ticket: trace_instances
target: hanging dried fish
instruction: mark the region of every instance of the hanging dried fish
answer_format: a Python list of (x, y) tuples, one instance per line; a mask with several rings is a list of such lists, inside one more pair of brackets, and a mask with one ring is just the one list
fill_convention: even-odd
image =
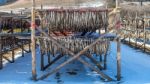
[[(59, 9), (55, 10), (49, 10), (45, 11), (43, 19), (44, 20), (46, 21), (43, 21), (47, 23), (46, 27), (47, 26), (51, 31), (68, 31), (77, 32), (90, 31), (94, 31), (98, 29), (103, 27), (105, 25), (101, 25), (104, 24), (108, 23), (106, 19), (107, 17), (106, 18), (106, 14), (105, 12), (101, 12), (98, 10), (92, 11), (87, 9), (87, 11), (76, 10), (72, 9), (72, 10)], [(40, 11), (43, 12), (44, 12), (44, 11)]]

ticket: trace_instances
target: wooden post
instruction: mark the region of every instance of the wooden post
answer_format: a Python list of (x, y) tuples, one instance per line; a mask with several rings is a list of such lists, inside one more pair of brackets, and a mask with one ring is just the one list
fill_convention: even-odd
[[(15, 52), (14, 49), (15, 41), (15, 37), (12, 37), (12, 40), (13, 38), (11, 49), (12, 47), (12, 62), (13, 64), (15, 59), (14, 56)], [(11, 34), (15, 33), (14, 32), (14, 29), (12, 25), (11, 26)], [(11, 9), (11, 14), (12, 16), (13, 12)], [(13, 18), (11, 18), (11, 23), (13, 20)]]
[[(45, 56), (44, 55), (46, 55), (46, 51), (42, 49), (41, 49), (41, 71), (44, 71), (44, 66), (45, 64), (44, 64), (44, 58)], [(42, 19), (41, 19), (41, 27), (43, 29), (43, 15), (42, 15)], [(43, 5), (41, 4), (41, 10), (43, 10)], [(44, 40), (41, 40), (41, 43), (43, 43), (44, 42)], [(43, 34), (40, 35), (43, 36)], [(44, 45), (45, 46), (45, 45), (48, 46), (48, 45), (46, 45), (46, 44)], [(45, 40), (46, 41), (46, 40)], [(41, 44), (42, 45), (42, 44)]]
[(136, 41), (135, 46), (137, 49), (137, 42), (138, 34), (138, 30), (136, 30)]
[(120, 7), (119, 6), (119, 0), (116, 0), (116, 8)]
[[(24, 57), (24, 42), (25, 41), (21, 40), (21, 47), (22, 53), (22, 57)], [(21, 17), (20, 21), (21, 19), (21, 27), (20, 25), (21, 29), (21, 33), (23, 33), (23, 21)], [(22, 12), (21, 10), (21, 14), (22, 16)]]
[(13, 38), (12, 47), (12, 63), (14, 63), (15, 59), (15, 52), (14, 48), (15, 44), (15, 37), (13, 35), (12, 40)]
[(143, 1), (141, 0), (140, 3), (141, 6), (143, 6)]
[[(106, 10), (105, 15), (106, 20), (104, 21), (106, 21), (105, 26), (105, 32), (107, 32), (108, 20), (108, 10), (107, 12)], [(106, 1), (105, 5), (105, 8), (108, 9), (108, 3)]]
[(29, 44), (28, 42), (29, 52), (31, 52), (31, 40), (28, 40)]
[(48, 63), (52, 62), (51, 61), (51, 56), (49, 47), (47, 53), (48, 59)]
[(41, 3), (41, 9), (43, 9), (43, 5)]
[(42, 50), (41, 51), (41, 71), (44, 71), (44, 54)]
[(102, 57), (102, 51), (99, 57), (99, 61), (101, 64), (103, 57), (102, 59), (103, 55)]
[[(108, 24), (110, 24), (106, 21), (105, 30), (106, 33), (108, 29)], [(106, 14), (105, 17), (107, 18), (105, 19), (108, 20), (108, 13), (109, 12), (104, 13)], [(107, 10), (107, 7), (106, 8)]]
[(106, 53), (104, 55), (104, 70), (108, 69), (107, 68), (107, 57), (109, 49), (109, 42), (107, 40), (107, 45), (105, 46), (108, 46), (104, 48), (106, 48)]
[[(128, 36), (129, 40), (129, 46), (130, 44), (130, 36)], [(131, 32), (129, 30), (130, 34), (131, 36)]]
[(136, 11), (136, 16), (135, 23), (136, 27), (135, 25), (136, 29), (136, 35), (135, 36), (136, 40), (134, 41), (136, 41), (135, 46), (135, 48), (137, 48), (137, 44), (138, 32), (138, 24), (137, 17), (137, 13)]
[(22, 57), (24, 57), (24, 42), (25, 41), (21, 40), (21, 45)]
[(145, 26), (145, 22), (143, 17), (143, 25), (144, 33), (143, 31), (144, 39), (144, 52), (145, 52), (146, 40), (146, 35)]
[[(23, 21), (21, 17), (21, 27), (20, 25), (21, 29), (21, 34), (23, 31)], [(21, 14), (22, 16), (22, 13)]]
[(13, 11), (11, 9), (10, 13), (13, 14)]
[[(2, 36), (0, 36), (0, 69), (4, 68), (3, 67), (3, 60), (2, 47)], [(1, 27), (0, 32), (1, 34), (3, 29)]]
[(3, 64), (2, 59), (3, 61), (2, 56), (2, 40), (0, 36), (0, 69), (4, 68), (3, 67)]
[(104, 55), (104, 70), (106, 70), (107, 66), (107, 51)]
[(101, 36), (101, 29), (99, 27), (99, 33)]
[(144, 46), (144, 53), (146, 51), (146, 47), (147, 37), (147, 32), (145, 31), (144, 41), (145, 39), (144, 43), (145, 41)]
[(120, 46), (121, 48), (120, 39), (118, 37), (117, 42), (117, 81), (120, 81), (121, 77), (121, 52), (120, 54), (121, 51)]
[(31, 10), (32, 14), (32, 18), (31, 22), (32, 20), (31, 29), (31, 37), (32, 49), (31, 47), (32, 51), (32, 76), (33, 80), (36, 80), (37, 76), (36, 71), (36, 55), (35, 51), (36, 53), (35, 48), (35, 0), (32, 0), (32, 12)]

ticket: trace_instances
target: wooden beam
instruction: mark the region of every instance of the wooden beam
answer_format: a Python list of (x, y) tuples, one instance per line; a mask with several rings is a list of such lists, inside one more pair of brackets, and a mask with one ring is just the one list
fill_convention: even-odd
[(93, 58), (91, 54), (87, 53), (89, 54), (84, 55), (87, 57), (95, 64), (96, 64), (97, 67), (101, 70), (104, 68), (99, 64), (101, 63), (99, 63)]
[(11, 63), (15, 63), (14, 62), (13, 58), (11, 61), (8, 57), (4, 56), (3, 55), (3, 59), (4, 59)]
[(47, 68), (53, 64), (61, 58), (64, 56), (61, 55), (59, 55), (47, 65), (45, 66), (43, 70), (47, 69)]

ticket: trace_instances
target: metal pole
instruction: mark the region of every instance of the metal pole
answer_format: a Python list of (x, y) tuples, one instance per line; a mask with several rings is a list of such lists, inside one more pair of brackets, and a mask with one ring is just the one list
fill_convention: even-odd
[(31, 22), (32, 20), (31, 27), (31, 39), (32, 47), (31, 45), (32, 53), (32, 76), (33, 80), (36, 80), (37, 76), (36, 71), (36, 59), (35, 46), (35, 0), (32, 0), (32, 5), (31, 16), (32, 14), (31, 18), (32, 16), (31, 20), (32, 18)]

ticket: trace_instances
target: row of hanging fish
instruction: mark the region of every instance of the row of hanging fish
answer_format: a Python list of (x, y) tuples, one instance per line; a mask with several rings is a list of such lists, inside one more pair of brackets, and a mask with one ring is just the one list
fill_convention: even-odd
[[(75, 53), (77, 53), (84, 49), (85, 47), (89, 45), (95, 41), (95, 39), (91, 38), (79, 38), (73, 37), (75, 38), (69, 37), (65, 37), (63, 38), (57, 38), (57, 42), (64, 46), (66, 48)], [(41, 38), (39, 40), (41, 52), (44, 53), (51, 53), (51, 55), (55, 56), (56, 54), (61, 53), (63, 55), (68, 55), (67, 51), (65, 51), (61, 48), (60, 48), (54, 43), (53, 42), (53, 41), (47, 39)], [(96, 45), (90, 48), (87, 52), (91, 54), (96, 54), (100, 56), (100, 55), (105, 54), (106, 54), (110, 44), (109, 41), (108, 41), (105, 39), (97, 43), (96, 44)]]
[[(14, 43), (15, 43), (17, 39), (16, 39), (13, 37), (1, 37), (0, 41), (1, 39), (1, 44), (0, 42), (2, 50), (2, 51), (9, 50), (13, 47), (15, 47), (15, 44)], [(13, 41), (14, 41), (14, 42), (13, 42)]]
[(6, 29), (19, 28), (29, 28), (30, 27), (30, 23), (28, 23), (28, 22), (24, 20), (20, 20), (8, 19), (4, 19), (0, 21), (0, 29)]
[(41, 12), (43, 23), (42, 23), (45, 28), (49, 28), (50, 31), (65, 31), (80, 32), (87, 31), (91, 32), (89, 31), (94, 31), (101, 28), (105, 28), (105, 27), (108, 23), (107, 12), (105, 11), (94, 11), (88, 10), (84, 11), (70, 10), (65, 10), (61, 11), (61, 9), (59, 10), (55, 10), (41, 11)]

